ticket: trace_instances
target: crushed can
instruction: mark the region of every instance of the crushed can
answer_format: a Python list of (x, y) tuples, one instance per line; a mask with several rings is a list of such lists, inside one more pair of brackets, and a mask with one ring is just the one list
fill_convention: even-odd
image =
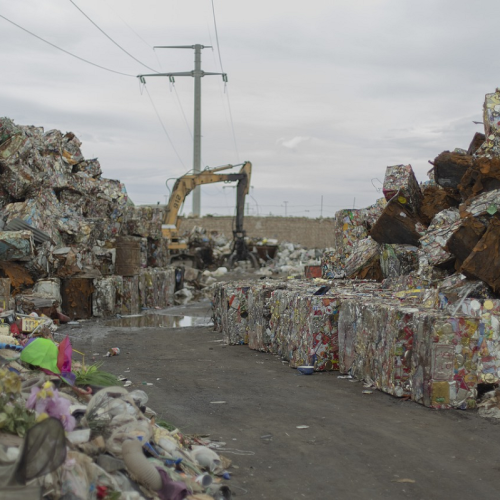
[(116, 347), (112, 348), (110, 348), (106, 355), (107, 357), (116, 356), (120, 354), (120, 348)]

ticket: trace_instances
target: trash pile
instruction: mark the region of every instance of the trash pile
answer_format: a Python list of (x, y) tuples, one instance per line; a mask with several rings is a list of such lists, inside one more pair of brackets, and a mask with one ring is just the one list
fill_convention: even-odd
[(303, 276), (306, 266), (320, 265), (325, 249), (309, 249), (300, 244), (289, 242), (279, 242), (273, 239), (259, 239), (253, 241), (253, 247), (259, 258), (259, 262), (261, 267), (256, 273), (265, 276), (270, 276), (274, 274), (281, 274), (293, 276)]
[(77, 500), (97, 499), (101, 500), (155, 498), (166, 500), (230, 499), (231, 491), (222, 481), (231, 477), (227, 471), (232, 462), (213, 450), (217, 444), (201, 438), (182, 434), (180, 430), (158, 418), (155, 412), (147, 406), (148, 396), (143, 390), (128, 391), (117, 377), (102, 370), (98, 364), (86, 366), (84, 361), (73, 361), (74, 351), (67, 335), (61, 343), (55, 343), (49, 331), (38, 330), (29, 335), (24, 348), (18, 346), (16, 336), (2, 336), (0, 347), (0, 489), (2, 498), (49, 499), (71, 498)]
[(164, 214), (162, 207), (134, 206), (121, 182), (103, 178), (99, 160), (83, 158), (80, 140), (71, 132), (64, 134), (57, 130), (44, 131), (42, 127), (16, 125), (10, 118), (0, 118), (0, 274), (10, 279), (13, 301), (0, 306), (28, 313), (41, 308), (53, 307), (72, 319), (112, 316), (118, 314), (137, 314), (143, 309), (166, 307), (174, 302), (174, 293), (181, 289), (182, 271), (168, 266), (168, 247), (161, 231)]
[(500, 220), (498, 214), (500, 203), (500, 90), (485, 97), (485, 135), (477, 133), (468, 149), (442, 153), (434, 160), (429, 182), (419, 185), (409, 164), (387, 167), (383, 190), (385, 197), (368, 209), (337, 211), (334, 227), (335, 248), (325, 252), (322, 259), (322, 277), (311, 280), (263, 280), (216, 284), (213, 299), (214, 324), (228, 344), (247, 344), (251, 348), (280, 355), (291, 367), (310, 366), (316, 371), (339, 370), (343, 376), (363, 380), (370, 386), (398, 397), (403, 397), (433, 408), (471, 408), (479, 405), (486, 416), (500, 415), (498, 389), (500, 382), (500, 301), (498, 297), (500, 274)]

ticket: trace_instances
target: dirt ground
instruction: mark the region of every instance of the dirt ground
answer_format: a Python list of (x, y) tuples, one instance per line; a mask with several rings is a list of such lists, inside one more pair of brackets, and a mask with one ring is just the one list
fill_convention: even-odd
[[(133, 327), (110, 326), (103, 322), (88, 321), (77, 327), (66, 326), (59, 329), (60, 334), (69, 334), (75, 349), (86, 353), (86, 363), (96, 360), (105, 362), (103, 368), (133, 381), (131, 389), (140, 388), (150, 395), (148, 405), (162, 418), (175, 425), (187, 434), (209, 435), (211, 440), (220, 441), (220, 453), (232, 460), (230, 487), (235, 498), (285, 500), (316, 499), (490, 499), (497, 498), (500, 490), (500, 427), (493, 421), (480, 418), (474, 411), (437, 411), (375, 391), (364, 395), (362, 383), (338, 378), (337, 372), (302, 375), (273, 355), (252, 351), (246, 346), (224, 346), (220, 335), (207, 326), (170, 327), (172, 323), (160, 322), (165, 326)], [(210, 303), (207, 301), (163, 310), (162, 314), (185, 316), (184, 321), (189, 324), (189, 317), (210, 316)], [(102, 357), (110, 347), (120, 347), (120, 356)]]

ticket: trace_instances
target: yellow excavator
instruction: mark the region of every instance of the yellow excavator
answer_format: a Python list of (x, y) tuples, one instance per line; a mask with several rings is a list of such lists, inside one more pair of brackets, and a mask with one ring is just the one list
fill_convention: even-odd
[[(206, 169), (199, 173), (187, 174), (177, 179), (170, 195), (165, 214), (164, 222), (162, 226), (163, 237), (168, 239), (168, 245), (171, 261), (189, 259), (193, 258), (188, 253), (187, 244), (179, 240), (179, 232), (180, 220), (177, 215), (188, 194), (192, 192), (195, 187), (205, 184), (220, 182), (237, 182), (236, 191), (236, 214), (233, 232), (233, 242), (228, 260), (228, 266), (232, 267), (237, 261), (249, 261), (254, 268), (259, 267), (258, 259), (248, 248), (245, 241), (246, 233), (243, 229), (243, 224), (245, 197), (249, 192), (252, 166), (251, 162), (247, 161), (239, 165), (227, 165), (211, 169)], [(236, 173), (219, 173), (223, 171), (228, 170), (241, 165), (241, 169)]]

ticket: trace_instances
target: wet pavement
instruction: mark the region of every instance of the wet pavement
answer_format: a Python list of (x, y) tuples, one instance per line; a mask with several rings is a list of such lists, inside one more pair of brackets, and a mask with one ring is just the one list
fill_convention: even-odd
[[(497, 422), (479, 418), (475, 411), (437, 411), (375, 391), (371, 394), (363, 394), (363, 383), (338, 378), (337, 372), (301, 375), (273, 355), (252, 351), (245, 346), (225, 346), (220, 335), (207, 326), (166, 327), (162, 326), (119, 326), (92, 320), (75, 327), (63, 327), (58, 333), (71, 335), (74, 348), (86, 354), (86, 363), (104, 361), (103, 369), (127, 378), (132, 384), (129, 389), (141, 388), (150, 396), (148, 405), (158, 413), (158, 417), (180, 428), (184, 433), (207, 435), (218, 443), (219, 451), (233, 461), (231, 485), (235, 498), (285, 500), (346, 498), (351, 499), (398, 499), (497, 498), (500, 487), (500, 454), (495, 437), (499, 430)], [(154, 312), (158, 316), (210, 319), (210, 302), (206, 302)], [(110, 347), (120, 347), (121, 355), (108, 358), (104, 356)]]

